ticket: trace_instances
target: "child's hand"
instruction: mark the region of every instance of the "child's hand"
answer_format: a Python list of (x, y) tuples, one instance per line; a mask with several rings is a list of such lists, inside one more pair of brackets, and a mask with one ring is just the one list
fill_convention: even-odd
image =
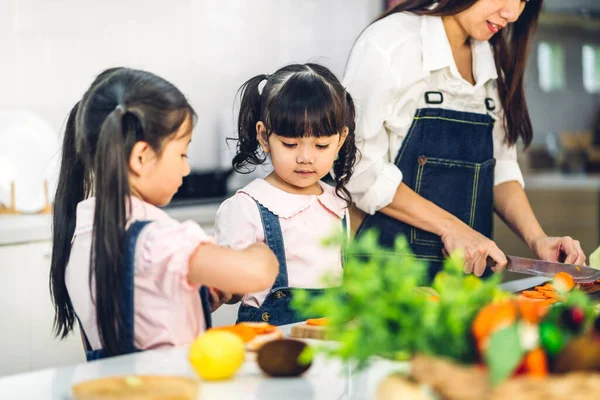
[(210, 287), (208, 289), (210, 297), (210, 301), (211, 311), (212, 312), (216, 311), (221, 305), (226, 303), (230, 301), (232, 297), (231, 293), (219, 290), (220, 289)]

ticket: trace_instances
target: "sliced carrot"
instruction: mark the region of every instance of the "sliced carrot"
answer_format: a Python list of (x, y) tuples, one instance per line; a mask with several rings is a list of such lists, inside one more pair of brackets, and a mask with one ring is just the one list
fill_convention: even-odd
[(523, 296), (527, 297), (532, 298), (544, 299), (545, 298), (544, 294), (541, 293), (537, 291), (528, 290), (530, 291), (525, 291), (521, 292)]
[(548, 375), (548, 363), (546, 355), (544, 351), (540, 348), (537, 348), (526, 354), (524, 362), (527, 373), (532, 376), (539, 377), (543, 377)]
[(576, 268), (576, 270), (580, 272), (581, 270), (579, 266), (574, 267)]
[(533, 299), (522, 296), (517, 301), (518, 308), (522, 318), (531, 323), (536, 324), (543, 318), (547, 311), (546, 306)]
[(562, 297), (559, 293), (553, 292), (547, 292), (543, 294), (548, 298), (554, 298), (558, 299)]
[(535, 286), (534, 289), (538, 291), (547, 291), (552, 289), (547, 288), (544, 286)]
[(212, 328), (210, 330), (218, 330), (227, 331), (233, 333), (237, 335), (246, 343), (253, 339), (259, 334), (253, 328), (239, 324), (234, 325)]
[(565, 292), (569, 291), (573, 289), (575, 285), (575, 283), (571, 275), (565, 272), (560, 272), (555, 275), (554, 280), (554, 285), (559, 292)]
[(540, 288), (541, 289), (536, 289), (537, 292), (542, 293), (555, 293), (557, 292), (553, 290)]
[(306, 323), (307, 325), (316, 326), (324, 326), (329, 324), (329, 318), (325, 317), (324, 318), (308, 319), (307, 319)]

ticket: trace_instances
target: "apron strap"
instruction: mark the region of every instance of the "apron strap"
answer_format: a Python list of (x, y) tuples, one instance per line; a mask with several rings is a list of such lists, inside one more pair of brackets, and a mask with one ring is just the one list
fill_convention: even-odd
[(276, 256), (279, 263), (279, 273), (272, 288), (284, 287), (288, 287), (288, 277), (286, 260), (282, 232), (279, 220), (279, 217), (265, 207), (260, 202), (256, 201), (262, 221), (265, 239), (266, 243)]

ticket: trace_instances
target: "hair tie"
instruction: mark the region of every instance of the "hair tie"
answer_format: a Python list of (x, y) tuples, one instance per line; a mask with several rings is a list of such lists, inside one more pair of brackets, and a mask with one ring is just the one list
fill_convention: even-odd
[(261, 97), (263, 92), (263, 91), (270, 76), (269, 74), (265, 74), (265, 77), (259, 82), (258, 87), (258, 92)]
[(126, 112), (126, 110), (125, 108), (122, 104), (118, 104), (115, 108), (115, 110), (120, 114), (118, 115), (122, 117)]

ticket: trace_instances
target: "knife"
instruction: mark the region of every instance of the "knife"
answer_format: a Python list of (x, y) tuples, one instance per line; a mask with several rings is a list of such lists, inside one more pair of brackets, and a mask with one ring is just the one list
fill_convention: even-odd
[[(524, 274), (548, 277), (553, 278), (558, 272), (565, 272), (573, 277), (574, 282), (579, 283), (587, 283), (594, 282), (600, 278), (600, 271), (587, 266), (559, 263), (525, 258), (506, 255), (508, 262), (506, 269), (508, 271)], [(490, 266), (489, 259), (488, 266)]]

